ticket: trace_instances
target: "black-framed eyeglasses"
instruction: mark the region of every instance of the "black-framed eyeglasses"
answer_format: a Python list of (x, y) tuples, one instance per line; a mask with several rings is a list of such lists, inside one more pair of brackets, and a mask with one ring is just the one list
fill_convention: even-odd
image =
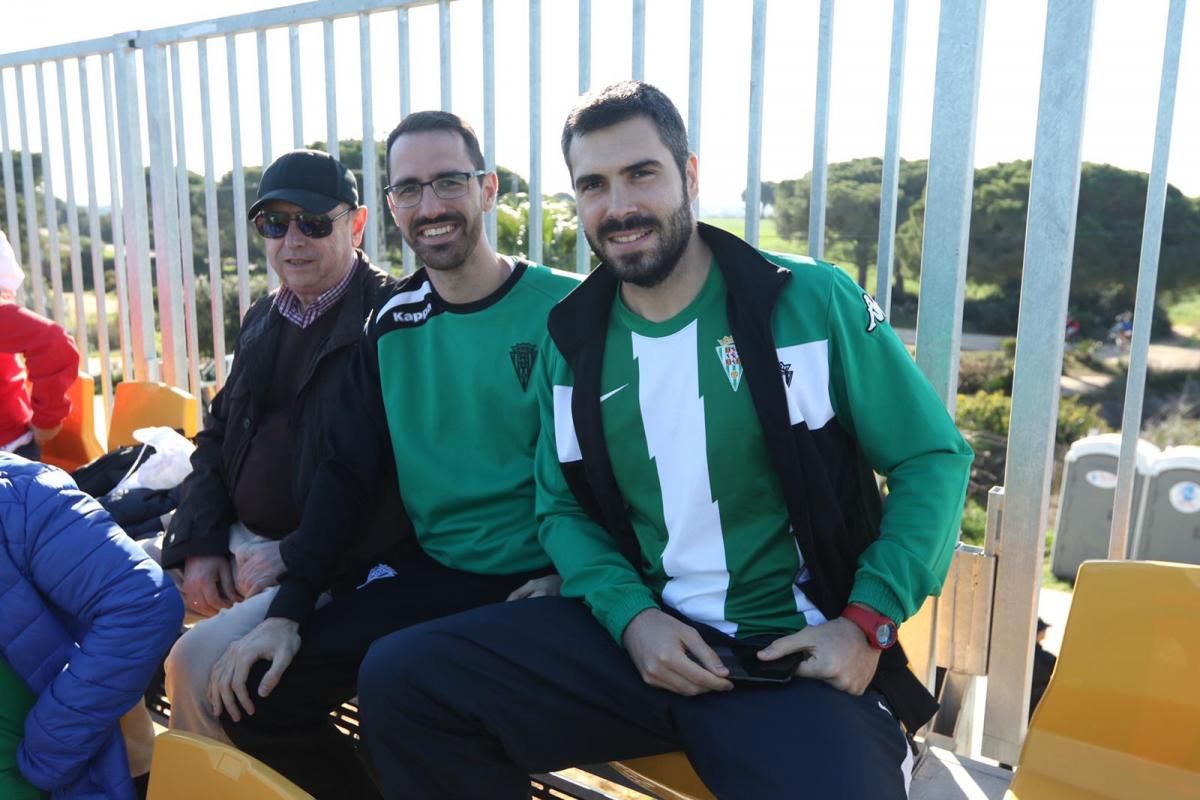
[(425, 186), (429, 186), (437, 197), (447, 200), (462, 197), (467, 193), (471, 179), (488, 174), (489, 170), (475, 170), (467, 172), (454, 172), (443, 174), (424, 182), (410, 180), (387, 186), (384, 190), (392, 204), (399, 208), (414, 207), (420, 203)]
[(327, 214), (305, 212), (291, 213), (280, 211), (259, 211), (253, 219), (256, 229), (264, 238), (277, 239), (285, 237), (291, 222), (295, 221), (300, 232), (308, 238), (325, 238), (332, 233), (334, 221), (354, 211), (354, 207), (349, 207), (332, 217)]

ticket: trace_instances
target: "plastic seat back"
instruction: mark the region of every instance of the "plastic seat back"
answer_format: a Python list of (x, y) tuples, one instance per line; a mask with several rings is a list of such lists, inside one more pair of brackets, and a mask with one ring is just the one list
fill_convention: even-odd
[(80, 372), (68, 392), (72, 410), (63, 421), (61, 430), (57, 436), (42, 446), (40, 460), (69, 472), (104, 454), (105, 450), (95, 431), (94, 379), (87, 372)]
[(1020, 800), (1077, 800), (1105, 798), (1153, 798), (1157, 800), (1200, 798), (1200, 695), (1193, 686), (1200, 671), (1200, 639), (1195, 628), (1200, 606), (1200, 567), (1167, 563), (1090, 561), (1080, 567), (1056, 670), (1031, 722), (1018, 769), (1006, 798)]
[(141, 427), (164, 426), (180, 431), (186, 438), (194, 438), (198, 429), (198, 403), (196, 398), (187, 392), (160, 382), (124, 381), (116, 387), (107, 447), (110, 452), (120, 447), (135, 444), (133, 432)]
[(662, 755), (628, 760), (619, 762), (611, 762), (611, 766), (635, 783), (653, 792), (664, 800), (717, 800), (714, 796), (704, 785), (693, 769), (685, 754), (681, 752), (675, 752)]
[(260, 761), (225, 744), (199, 736), (178, 731), (167, 731), (156, 738), (147, 800), (213, 800), (218, 797), (233, 800), (312, 800), (312, 796)]

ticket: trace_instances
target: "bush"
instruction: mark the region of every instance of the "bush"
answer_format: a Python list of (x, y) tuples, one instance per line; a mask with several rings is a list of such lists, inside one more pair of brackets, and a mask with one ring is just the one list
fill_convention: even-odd
[(1006, 394), (1011, 394), (1013, 379), (1013, 364), (1012, 359), (995, 352), (968, 351), (961, 354), (960, 358), (959, 381), (958, 389), (961, 394), (974, 394), (980, 391), (990, 392), (1000, 391)]
[[(972, 395), (958, 395), (956, 421), (959, 426), (969, 430), (980, 431), (1007, 437), (1012, 398), (998, 391), (989, 392), (979, 391)], [(1111, 429), (1100, 415), (1098, 406), (1087, 403), (1077, 397), (1062, 397), (1059, 403), (1056, 442), (1068, 444), (1093, 432), (1103, 432)]]
[[(195, 281), (196, 316), (199, 351), (202, 357), (211, 359), (214, 355), (210, 284), (208, 275), (197, 275)], [(240, 313), (238, 297), (238, 278), (235, 274), (223, 276), (222, 280), (225, 344), (226, 353), (232, 352), (240, 327)], [(267, 293), (268, 282), (267, 277), (261, 270), (250, 275), (249, 279), (250, 299), (251, 304)]]
[(968, 497), (961, 522), (962, 541), (972, 545), (983, 546), (985, 540), (987, 517), (986, 508), (972, 497)]

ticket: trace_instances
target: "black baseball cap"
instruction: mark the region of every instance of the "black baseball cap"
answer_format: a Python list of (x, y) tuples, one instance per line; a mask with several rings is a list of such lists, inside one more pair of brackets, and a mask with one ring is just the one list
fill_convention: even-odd
[(353, 207), (358, 205), (358, 194), (356, 178), (342, 163), (323, 151), (299, 149), (281, 155), (263, 172), (256, 201), (247, 212), (252, 220), (264, 204), (273, 200), (287, 201), (313, 213), (327, 213), (341, 203), (346, 203)]

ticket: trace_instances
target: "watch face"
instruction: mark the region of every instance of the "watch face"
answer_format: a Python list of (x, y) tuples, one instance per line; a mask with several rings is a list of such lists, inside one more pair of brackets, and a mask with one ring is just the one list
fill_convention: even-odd
[(887, 648), (895, 641), (895, 628), (887, 624), (880, 624), (876, 629), (876, 640), (880, 648)]

